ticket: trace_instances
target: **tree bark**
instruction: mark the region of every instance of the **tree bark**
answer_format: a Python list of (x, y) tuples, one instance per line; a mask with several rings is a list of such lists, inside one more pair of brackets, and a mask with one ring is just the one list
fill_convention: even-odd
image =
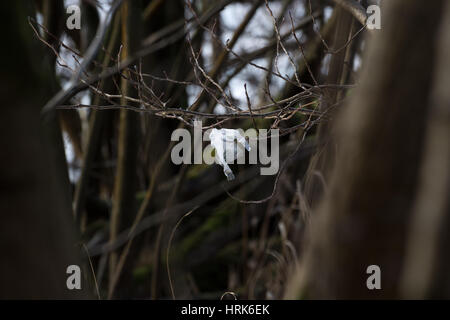
[(434, 82), (433, 96), (431, 100), (430, 118), (427, 127), (426, 149), (420, 175), (420, 184), (419, 194), (415, 203), (408, 240), (407, 252), (401, 286), (402, 297), (414, 299), (439, 298), (450, 298), (450, 278), (447, 271), (450, 266), (450, 260), (447, 253), (450, 243), (448, 232), (450, 225), (450, 203), (449, 199), (450, 181), (450, 146), (449, 142), (450, 132), (450, 92), (448, 88), (450, 81), (450, 63), (448, 59), (450, 55), (450, 4), (446, 3), (446, 13), (439, 39), (440, 49), (437, 72)]
[(0, 80), (0, 90), (2, 98), (2, 112), (0, 130), (0, 142), (2, 150), (0, 158), (0, 210), (2, 217), (0, 228), (1, 241), (0, 246), (2, 257), (0, 264), (0, 298), (75, 298), (86, 297), (87, 284), (82, 280), (82, 290), (68, 290), (66, 283), (67, 278), (66, 269), (69, 265), (81, 265), (79, 253), (80, 247), (77, 243), (71, 212), (69, 188), (66, 168), (60, 162), (64, 157), (60, 130), (54, 134), (57, 122), (55, 115), (43, 127), (40, 116), (40, 110), (50, 95), (48, 83), (54, 82), (52, 70), (53, 66), (44, 63), (51, 61), (42, 54), (27, 22), (27, 16), (31, 15), (31, 1), (16, 1), (0, 3), (0, 20), (5, 31), (2, 39), (7, 45), (0, 53), (2, 76)]
[[(338, 123), (340, 138), (338, 142), (338, 156), (328, 192), (313, 219), (310, 234), (310, 245), (295, 285), (288, 292), (288, 297), (325, 298), (399, 298), (399, 285), (405, 248), (407, 224), (411, 218), (411, 210), (416, 191), (418, 172), (422, 152), (426, 121), (429, 110), (429, 99), (435, 59), (436, 36), (441, 18), (441, 11), (444, 1), (434, 1), (426, 6), (419, 0), (410, 1), (390, 0), (382, 10), (384, 24), (381, 30), (375, 33), (366, 58), (366, 64), (360, 85)], [(381, 268), (382, 290), (367, 290), (366, 281), (369, 276), (366, 272), (367, 267), (374, 264)]]

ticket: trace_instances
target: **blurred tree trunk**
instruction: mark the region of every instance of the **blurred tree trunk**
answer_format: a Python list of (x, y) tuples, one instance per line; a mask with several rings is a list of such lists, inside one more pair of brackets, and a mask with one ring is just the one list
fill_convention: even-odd
[(448, 59), (450, 55), (450, 3), (447, 3), (439, 40), (440, 48), (437, 73), (434, 79), (434, 88), (430, 108), (430, 118), (427, 125), (427, 137), (423, 163), (420, 174), (420, 187), (415, 206), (409, 234), (407, 252), (402, 280), (402, 296), (406, 298), (418, 299), (431, 298), (450, 298), (450, 278), (447, 271), (450, 266), (450, 260), (447, 252), (450, 245), (450, 237), (448, 231), (450, 227), (450, 200), (449, 196), (450, 186), (450, 146), (449, 142), (450, 132), (450, 63)]
[[(168, 159), (167, 141), (170, 141), (171, 134), (179, 125), (169, 119), (164, 119), (150, 114), (145, 120), (144, 128), (145, 142), (143, 152), (145, 164), (148, 168), (151, 178), (156, 177), (157, 184), (168, 181), (179, 176), (180, 172)], [(186, 79), (189, 73), (189, 62), (187, 58), (185, 40), (183, 39), (172, 44), (148, 57), (145, 61), (144, 69), (154, 75), (161, 77), (167, 76), (172, 79)], [(163, 288), (161, 279), (165, 274), (162, 268), (162, 253), (167, 243), (169, 234), (163, 222), (155, 233), (155, 243), (152, 254), (152, 267), (150, 285), (150, 294), (152, 299), (157, 299), (165, 288)], [(179, 0), (163, 2), (146, 21), (145, 28), (147, 33), (155, 32), (179, 20), (184, 18), (184, 2)], [(167, 102), (167, 107), (179, 107), (184, 108), (187, 104), (187, 97), (185, 89), (180, 91), (170, 82), (156, 82), (151, 85), (157, 95), (161, 95), (161, 99)], [(163, 209), (169, 206), (176, 201), (177, 193), (176, 183), (169, 193), (165, 192), (158, 194), (157, 190), (148, 192), (152, 187), (151, 182), (146, 194), (152, 194), (152, 206)]]
[(31, 29), (26, 22), (32, 11), (30, 0), (0, 3), (0, 21), (5, 31), (2, 40), (7, 45), (1, 50), (0, 59), (2, 74), (0, 81), (0, 89), (2, 97), (2, 115), (0, 119), (0, 137), (2, 149), (0, 160), (0, 185), (2, 189), (0, 197), (0, 210), (2, 217), (0, 228), (2, 258), (0, 264), (0, 297), (5, 298), (76, 298), (85, 297), (87, 285), (82, 280), (82, 290), (68, 290), (66, 286), (67, 275), (66, 270), (67, 266), (74, 264), (81, 266), (79, 251), (80, 247), (76, 241), (71, 211), (70, 191), (67, 174), (62, 139), (55, 113), (47, 117), (44, 126), (41, 121), (40, 111), (46, 100), (51, 94), (49, 83), (55, 83), (52, 60), (42, 54)]
[[(118, 154), (116, 174), (114, 184), (113, 207), (112, 207), (110, 223), (110, 241), (114, 242), (118, 232), (126, 226), (130, 226), (136, 213), (137, 204), (135, 195), (137, 188), (137, 167), (138, 141), (140, 126), (138, 113), (124, 109), (120, 111), (119, 119)], [(123, 3), (121, 9), (122, 18), (121, 25), (122, 44), (121, 59), (124, 60), (137, 51), (140, 45), (142, 25), (141, 10), (142, 10), (140, 1), (129, 1)], [(137, 94), (126, 78), (121, 78), (121, 85), (120, 94), (122, 94), (121, 103), (126, 105), (128, 102), (124, 96), (137, 96)], [(117, 263), (117, 254), (113, 251), (110, 256), (110, 286), (109, 284), (110, 291), (109, 296), (112, 296), (114, 287), (113, 281)], [(136, 80), (136, 76), (128, 72), (123, 76)]]
[[(310, 207), (314, 208), (321, 196), (325, 187), (323, 184), (328, 182), (330, 174), (336, 155), (336, 142), (333, 138), (333, 121), (320, 123), (317, 129), (317, 139), (319, 145), (323, 145), (312, 158), (307, 172), (305, 175), (305, 195)], [(336, 28), (333, 37), (333, 43), (331, 48), (334, 52), (332, 53), (326, 83), (330, 85), (342, 85), (347, 84), (348, 76), (351, 63), (348, 58), (352, 56), (355, 45), (355, 41), (349, 42), (349, 41), (357, 30), (356, 21), (350, 13), (339, 6), (335, 7), (336, 21)], [(338, 113), (335, 106), (342, 98), (343, 91), (335, 88), (325, 88), (323, 91), (324, 96), (320, 102), (319, 107), (321, 111), (328, 112), (328, 115), (335, 117)]]
[[(360, 86), (355, 91), (351, 102), (338, 121), (340, 136), (338, 154), (329, 189), (311, 225), (309, 247), (299, 277), (288, 291), (288, 297), (321, 298), (399, 298), (399, 285), (406, 242), (407, 225), (411, 218), (412, 204), (416, 194), (418, 173), (424, 141), (426, 122), (430, 107), (429, 101), (435, 58), (436, 36), (441, 18), (442, 6), (445, 1), (432, 1), (425, 6), (420, 0), (408, 1), (390, 0), (382, 10), (383, 24), (381, 30), (375, 32), (374, 38), (370, 45)], [(369, 276), (366, 272), (367, 267), (374, 264), (381, 268), (381, 290), (367, 290), (366, 281)]]

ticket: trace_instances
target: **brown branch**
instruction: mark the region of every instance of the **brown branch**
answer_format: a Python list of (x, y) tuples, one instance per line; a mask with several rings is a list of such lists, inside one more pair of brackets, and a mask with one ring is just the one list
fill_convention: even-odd
[(363, 6), (354, 0), (331, 0), (333, 1), (352, 14), (361, 24), (365, 26), (366, 25), (367, 17), (366, 11)]
[(93, 41), (92, 41), (87, 50), (83, 62), (74, 74), (71, 80), (71, 84), (69, 88), (60, 90), (51, 100), (49, 100), (42, 110), (42, 114), (46, 114), (57, 106), (65, 102), (78, 92), (78, 87), (81, 76), (86, 68), (95, 58), (102, 45), (105, 36), (109, 27), (112, 17), (123, 1), (124, 0), (116, 0), (111, 7), (103, 21), (99, 23), (98, 29)]

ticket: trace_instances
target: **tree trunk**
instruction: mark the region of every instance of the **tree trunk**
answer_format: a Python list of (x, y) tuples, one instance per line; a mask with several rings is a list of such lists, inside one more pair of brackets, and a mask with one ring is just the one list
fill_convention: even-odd
[[(398, 298), (399, 286), (406, 241), (407, 224), (411, 218), (411, 210), (416, 191), (418, 172), (424, 141), (425, 126), (429, 110), (429, 99), (435, 59), (436, 36), (440, 21), (443, 1), (432, 1), (425, 6), (420, 0), (408, 1), (390, 0), (383, 9), (383, 25), (381, 30), (376, 31), (370, 46), (360, 86), (356, 89), (352, 100), (339, 121), (338, 155), (329, 189), (312, 222), (310, 233), (310, 245), (299, 276), (300, 280), (288, 292), (289, 297), (323, 298)], [(369, 265), (378, 265), (381, 269), (382, 290), (367, 290), (366, 281), (369, 276), (366, 272)]]
[(2, 112), (0, 130), (0, 138), (2, 149), (0, 160), (0, 210), (2, 217), (0, 228), (2, 257), (0, 264), (0, 298), (78, 298), (86, 296), (87, 283), (81, 281), (82, 290), (69, 290), (66, 285), (67, 276), (66, 269), (69, 265), (81, 265), (79, 254), (80, 247), (76, 240), (71, 212), (69, 188), (66, 167), (61, 165), (60, 160), (64, 158), (60, 131), (55, 135), (49, 135), (57, 124), (55, 114), (48, 118), (45, 126), (41, 124), (40, 110), (50, 95), (48, 83), (53, 83), (53, 65), (45, 65), (50, 59), (45, 59), (32, 35), (32, 30), (26, 23), (30, 11), (31, 1), (15, 1), (0, 3), (0, 20), (4, 28), (3, 39), (8, 45), (0, 53), (2, 75), (0, 86), (2, 101)]

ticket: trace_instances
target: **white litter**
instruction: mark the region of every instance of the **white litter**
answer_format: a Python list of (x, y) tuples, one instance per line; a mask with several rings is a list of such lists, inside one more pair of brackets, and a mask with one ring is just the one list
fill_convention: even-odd
[(211, 146), (215, 149), (215, 157), (216, 163), (220, 164), (224, 169), (224, 173), (229, 181), (234, 179), (235, 177), (232, 171), (228, 165), (228, 163), (233, 163), (236, 159), (240, 159), (244, 154), (244, 148), (248, 151), (252, 150), (251, 149), (244, 136), (240, 132), (239, 130), (233, 129), (217, 129), (213, 128), (209, 136), (211, 142)]

